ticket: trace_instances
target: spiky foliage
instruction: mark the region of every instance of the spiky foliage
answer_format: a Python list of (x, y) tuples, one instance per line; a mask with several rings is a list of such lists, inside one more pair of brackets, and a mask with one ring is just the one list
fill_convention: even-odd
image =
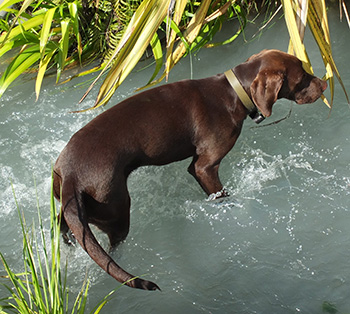
[[(147, 48), (151, 47), (155, 63), (155, 70), (147, 86), (156, 84), (167, 76), (176, 63), (187, 54), (203, 47), (211, 47), (232, 42), (242, 31), (247, 23), (247, 17), (252, 8), (256, 10), (261, 2), (268, 8), (274, 1), (243, 0), (204, 0), (200, 1), (188, 0), (85, 0), (62, 1), (52, 0), (45, 1), (39, 0), (5, 0), (0, 6), (0, 11), (5, 9), (8, 13), (0, 27), (3, 32), (0, 38), (0, 58), (7, 52), (16, 52), (15, 57), (0, 79), (0, 97), (8, 87), (20, 74), (32, 69), (37, 70), (36, 85), (36, 93), (38, 98), (45, 73), (50, 69), (56, 68), (58, 82), (62, 72), (68, 65), (83, 65), (97, 59), (101, 60), (100, 64), (94, 68), (76, 75), (81, 76), (94, 72), (101, 71), (82, 99), (84, 98), (104, 72), (109, 71), (101, 86), (94, 107), (107, 103), (113, 94), (145, 53)], [(307, 19), (324, 58), (333, 99), (333, 77), (329, 69), (331, 68), (342, 84), (331, 55), (328, 25), (324, 23), (327, 19), (324, 0), (281, 0), (292, 40), (295, 41), (294, 20), (298, 18), (299, 11), (304, 11), (305, 22)], [(210, 43), (225, 21), (234, 18), (239, 21), (238, 27), (228, 39), (221, 43)], [(304, 61), (309, 64), (304, 52), (300, 54), (299, 43), (303, 41), (300, 34), (300, 39), (293, 43), (295, 52)], [(319, 24), (313, 17), (315, 12), (323, 22)], [(164, 71), (157, 80), (157, 77), (164, 65)], [(341, 5), (345, 8), (345, 2), (341, 0)]]

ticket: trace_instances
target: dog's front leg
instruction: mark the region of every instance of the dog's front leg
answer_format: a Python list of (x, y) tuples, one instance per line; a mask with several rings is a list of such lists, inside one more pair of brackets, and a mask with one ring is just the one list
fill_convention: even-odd
[(228, 194), (223, 187), (222, 183), (221, 183), (218, 175), (218, 171), (221, 159), (213, 162), (211, 156), (206, 156), (195, 156), (193, 160), (188, 169), (189, 172), (197, 181), (210, 198), (210, 199), (214, 199), (222, 197), (228, 196)]

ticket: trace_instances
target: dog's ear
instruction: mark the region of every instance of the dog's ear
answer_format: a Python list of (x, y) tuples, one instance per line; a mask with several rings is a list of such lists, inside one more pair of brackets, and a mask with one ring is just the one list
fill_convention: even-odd
[(252, 99), (260, 111), (265, 117), (269, 117), (271, 115), (272, 109), (273, 104), (277, 101), (278, 94), (283, 84), (283, 74), (281, 73), (261, 70), (258, 74), (252, 83), (250, 88)]

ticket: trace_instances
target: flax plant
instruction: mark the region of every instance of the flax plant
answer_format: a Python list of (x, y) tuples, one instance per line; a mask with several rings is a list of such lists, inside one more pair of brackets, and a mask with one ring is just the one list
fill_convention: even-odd
[[(50, 0), (43, 2), (39, 0), (4, 0), (0, 5), (0, 11), (7, 12), (3, 20), (0, 20), (0, 58), (9, 57), (11, 61), (0, 79), (0, 98), (18, 76), (31, 70), (36, 72), (35, 94), (39, 97), (44, 75), (56, 72), (56, 82), (60, 82), (61, 74), (68, 66), (89, 64), (95, 59), (101, 60), (100, 64), (86, 71), (81, 72), (76, 76), (83, 76), (101, 70), (99, 77), (106, 71), (107, 75), (100, 88), (95, 107), (106, 103), (144, 54), (149, 45), (155, 60), (155, 70), (148, 84), (154, 84), (160, 81), (183, 56), (208, 44), (219, 30), (225, 20), (236, 18), (240, 20), (240, 27), (237, 33), (225, 42), (229, 43), (235, 39), (245, 24), (242, 17), (247, 16), (255, 1), (204, 0), (200, 2), (192, 0), (102, 0), (98, 1), (86, 0), (66, 0), (60, 1)], [(163, 65), (164, 37), (166, 48), (166, 67), (161, 79), (155, 80)]]
[[(78, 76), (83, 76), (96, 72), (100, 72), (81, 99), (81, 102), (104, 74), (106, 74), (101, 85), (93, 108), (106, 104), (120, 85), (130, 73), (149, 47), (154, 59), (154, 72), (145, 88), (157, 84), (169, 75), (172, 68), (185, 56), (203, 47), (212, 47), (229, 43), (236, 39), (246, 26), (249, 14), (253, 7), (258, 13), (258, 4), (253, 0), (204, 0), (200, 1), (190, 0), (72, 0), (50, 0), (43, 2), (39, 0), (4, 0), (0, 6), (0, 10), (8, 12), (3, 21), (0, 20), (0, 59), (8, 52), (15, 55), (0, 79), (0, 97), (19, 75), (30, 70), (37, 70), (35, 89), (38, 98), (45, 73), (56, 71), (56, 82), (60, 81), (62, 71), (69, 66), (78, 65), (83, 66), (97, 59), (101, 61), (98, 65), (66, 80), (66, 82)], [(281, 0), (291, 41), (289, 52), (297, 55), (304, 63), (306, 69), (312, 73), (312, 68), (303, 43), (304, 30), (307, 23), (320, 49), (327, 73), (325, 79), (329, 80), (331, 95), (331, 103), (324, 98), (327, 105), (332, 106), (334, 91), (334, 75), (339, 81), (347, 97), (345, 89), (332, 56), (326, 10), (325, 0)], [(239, 26), (229, 38), (221, 43), (212, 43), (215, 34), (220, 30), (223, 22), (236, 18)], [(349, 22), (345, 0), (340, 0), (339, 4)], [(273, 1), (263, 1), (264, 6), (269, 7)]]
[[(308, 25), (315, 40), (318, 46), (325, 66), (326, 72), (324, 79), (329, 81), (331, 97), (331, 102), (329, 103), (325, 96), (321, 96), (326, 105), (330, 108), (332, 107), (334, 95), (334, 75), (336, 76), (343, 89), (345, 95), (349, 104), (349, 99), (344, 85), (332, 55), (332, 51), (325, 0), (282, 0), (286, 23), (290, 36), (290, 42), (288, 52), (296, 55), (303, 62), (305, 70), (306, 70), (313, 75), (313, 70), (305, 46), (303, 42), (306, 25)], [(344, 11), (347, 13), (345, 6), (343, 2)]]
[[(10, 292), (8, 297), (0, 300), (0, 313), (10, 313), (31, 314), (35, 313), (46, 314), (64, 314), (68, 313), (77, 314), (81, 314), (86, 313), (86, 305), (88, 297), (89, 281), (85, 279), (80, 291), (71, 306), (69, 300), (71, 294), (67, 286), (67, 268), (61, 269), (60, 240), (60, 223), (57, 219), (55, 201), (53, 195), (51, 191), (51, 198), (50, 237), (48, 241), (46, 238), (40, 211), (38, 205), (38, 214), (39, 236), (36, 235), (36, 229), (34, 225), (30, 230), (16, 200), (19, 217), (23, 238), (23, 272), (19, 273), (14, 272), (6, 260), (3, 254), (0, 253), (0, 259), (8, 276), (3, 276), (1, 284)], [(109, 300), (114, 292), (113, 291), (97, 304), (97, 305), (90, 313), (98, 314)]]

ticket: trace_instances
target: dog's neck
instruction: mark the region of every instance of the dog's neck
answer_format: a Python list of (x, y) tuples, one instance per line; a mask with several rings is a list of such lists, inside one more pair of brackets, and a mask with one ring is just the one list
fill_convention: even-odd
[(226, 78), (236, 93), (242, 103), (247, 109), (249, 113), (249, 115), (254, 122), (258, 124), (264, 120), (265, 118), (260, 112), (259, 114), (257, 107), (244, 89), (242, 85), (239, 81), (235, 74), (233, 69), (227, 70), (224, 74)]

